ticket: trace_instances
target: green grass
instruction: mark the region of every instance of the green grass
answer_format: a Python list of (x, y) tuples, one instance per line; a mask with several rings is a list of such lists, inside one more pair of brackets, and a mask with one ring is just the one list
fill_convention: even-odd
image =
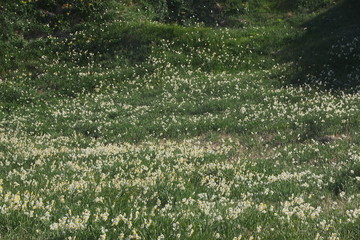
[[(8, 4), (1, 8), (0, 22), (8, 24), (1, 36), (0, 99), (0, 233), (0, 239), (272, 239), (359, 239), (360, 153), (360, 97), (356, 78), (358, 59), (356, 36), (357, 23), (350, 16), (356, 11), (345, 7), (356, 3), (349, 1), (272, 1), (259, 0), (249, 3), (248, 12), (237, 16), (244, 20), (241, 27), (216, 27), (209, 23), (192, 23), (188, 26), (152, 21), (161, 20), (152, 9), (142, 9), (146, 1), (109, 1), (111, 6), (89, 18), (84, 8), (68, 14), (56, 13), (64, 22), (56, 27), (43, 21), (33, 5)], [(337, 76), (345, 76), (347, 80), (324, 78), (321, 72), (329, 69), (335, 71)], [(71, 17), (80, 16), (81, 24), (75, 24)], [(337, 47), (327, 48), (340, 40), (344, 42)], [(324, 60), (323, 56), (330, 57), (336, 54), (337, 58)], [(336, 26), (327, 25), (336, 18)], [(47, 11), (54, 11), (49, 4)]]

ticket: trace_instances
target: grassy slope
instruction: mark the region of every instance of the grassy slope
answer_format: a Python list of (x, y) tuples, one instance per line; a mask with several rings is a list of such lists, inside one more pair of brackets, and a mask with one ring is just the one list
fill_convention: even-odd
[[(0, 174), (0, 237), (7, 239), (61, 239), (72, 236), (82, 239), (96, 239), (106, 235), (111, 239), (120, 236), (149, 239), (155, 239), (163, 234), (168, 239), (232, 239), (241, 235), (247, 240), (252, 236), (268, 239), (306, 239), (318, 237), (348, 239), (357, 239), (359, 235), (359, 180), (360, 174), (359, 155), (360, 100), (358, 94), (329, 91), (318, 85), (287, 86), (289, 74), (305, 75), (289, 62), (304, 66), (313, 54), (306, 54), (304, 62), (298, 61), (299, 55), (292, 52), (294, 40), (303, 49), (314, 49), (323, 44), (317, 37), (318, 32), (304, 30), (308, 23), (322, 27), (321, 16), (332, 16), (342, 10), (345, 4), (333, 9), (321, 9), (320, 13), (310, 13), (306, 10), (317, 6), (314, 1), (301, 10), (285, 1), (280, 6), (274, 1), (257, 1), (260, 16), (247, 16), (248, 25), (242, 29), (210, 28), (202, 26), (184, 27), (146, 21), (136, 22), (126, 20), (72, 26), (66, 36), (26, 39), (12, 34), (14, 39), (1, 39), (6, 53), (0, 86), (0, 163), (3, 170)], [(119, 8), (125, 19), (137, 18), (131, 8)], [(353, 31), (341, 31), (345, 27), (340, 24), (336, 28), (351, 39)], [(260, 17), (269, 21), (258, 24), (251, 23)], [(329, 45), (338, 40), (336, 36), (326, 40)], [(327, 55), (326, 48), (318, 54)], [(347, 20), (348, 26), (358, 27)]]
[(284, 58), (286, 62), (290, 59), (295, 60), (296, 69), (297, 71), (292, 80), (299, 83), (311, 83), (321, 81), (330, 88), (339, 88), (346, 89), (353, 88), (358, 89), (360, 82), (360, 71), (359, 67), (360, 62), (359, 55), (359, 50), (360, 20), (358, 13), (360, 9), (360, 5), (358, 1), (349, 0), (351, 1), (344, 1), (301, 24), (306, 30), (305, 34), (294, 42), (287, 50), (291, 54)]

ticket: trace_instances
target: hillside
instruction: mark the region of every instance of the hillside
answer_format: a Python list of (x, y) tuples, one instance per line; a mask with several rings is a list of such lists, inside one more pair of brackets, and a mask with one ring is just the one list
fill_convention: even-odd
[(0, 151), (0, 239), (273, 239), (359, 239), (360, 235), (360, 94), (360, 37), (359, 0), (259, 0), (254, 1), (217, 0), (196, 1), (174, 0), (105, 0), (38, 0), (10, 1), (0, 0)]

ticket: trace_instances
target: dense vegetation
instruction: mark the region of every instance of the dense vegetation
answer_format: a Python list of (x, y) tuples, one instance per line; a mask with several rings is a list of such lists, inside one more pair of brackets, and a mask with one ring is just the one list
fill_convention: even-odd
[(360, 94), (360, 2), (355, 0), (110, 0), (0, 0), (0, 181), (0, 239), (335, 239), (360, 239)]

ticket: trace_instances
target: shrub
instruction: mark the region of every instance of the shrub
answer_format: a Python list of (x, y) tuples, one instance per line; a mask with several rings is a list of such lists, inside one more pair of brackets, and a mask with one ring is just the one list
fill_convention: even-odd
[(189, 24), (199, 22), (212, 26), (213, 25), (236, 25), (241, 22), (236, 20), (236, 16), (244, 11), (247, 0), (200, 0), (158, 0), (152, 1), (144, 0), (139, 2), (139, 4), (151, 10), (155, 13), (155, 20), (165, 22), (169, 22), (181, 24)]
[(321, 8), (323, 8), (333, 3), (335, 1), (333, 0), (298, 0), (297, 3), (297, 8), (301, 10), (308, 11), (315, 11)]

